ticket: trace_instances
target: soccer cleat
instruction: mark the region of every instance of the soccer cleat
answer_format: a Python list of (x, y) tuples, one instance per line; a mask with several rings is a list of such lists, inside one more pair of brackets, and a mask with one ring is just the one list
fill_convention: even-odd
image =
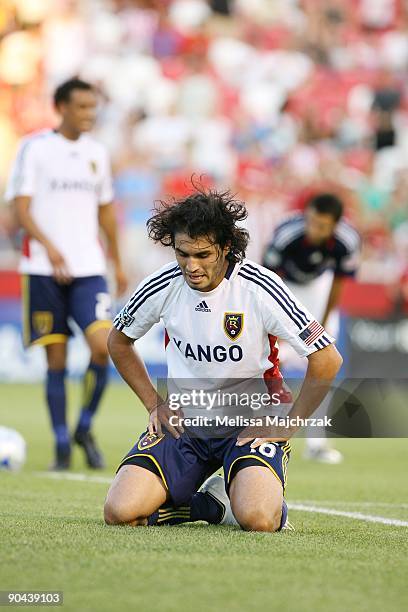
[(289, 530), (293, 531), (295, 530), (292, 524), (289, 522), (288, 517), (288, 510), (287, 505), (285, 500), (283, 500), (282, 509), (281, 524), (278, 530), (279, 531), (285, 530)]
[(321, 463), (329, 464), (334, 465), (341, 463), (343, 460), (343, 456), (341, 452), (336, 449), (325, 446), (321, 447), (312, 448), (306, 447), (304, 454), (305, 459)]
[(101, 469), (105, 467), (104, 460), (101, 451), (97, 447), (95, 443), (94, 439), (91, 433), (87, 431), (82, 432), (77, 430), (74, 434), (73, 439), (84, 451), (86, 457), (87, 463), (90, 468), (97, 469)]
[(216, 474), (208, 478), (199, 489), (199, 491), (211, 496), (219, 505), (223, 511), (221, 521), (217, 524), (239, 526), (232, 512), (230, 502), (225, 490), (224, 478)]
[(60, 471), (69, 470), (71, 461), (71, 452), (70, 447), (64, 444), (63, 446), (59, 445), (56, 445), (55, 456), (55, 460), (49, 467), (49, 471)]

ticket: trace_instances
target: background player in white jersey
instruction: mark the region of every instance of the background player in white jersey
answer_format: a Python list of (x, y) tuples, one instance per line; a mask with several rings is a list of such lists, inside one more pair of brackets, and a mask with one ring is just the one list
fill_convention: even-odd
[[(264, 254), (263, 265), (279, 275), (296, 296), (333, 336), (337, 337), (339, 329), (339, 315), (337, 310), (344, 278), (354, 276), (358, 265), (360, 249), (360, 239), (356, 230), (346, 221), (342, 219), (343, 205), (338, 197), (330, 193), (322, 193), (310, 199), (304, 213), (300, 212), (283, 221), (275, 230), (273, 237)], [(331, 448), (325, 438), (311, 435), (307, 438), (305, 457), (327, 463), (338, 463), (343, 458), (337, 449)], [(290, 349), (283, 352), (283, 362), (288, 364), (293, 369), (304, 371), (306, 364)]]
[(147, 525), (199, 520), (216, 523), (221, 521), (225, 511), (208, 491), (196, 492), (210, 474), (223, 466), (226, 489), (236, 521), (245, 530), (274, 531), (281, 529), (286, 523), (286, 505), (283, 498), (290, 447), (287, 439), (293, 431), (283, 428), (268, 432), (272, 437), (258, 437), (242, 427), (231, 428), (218, 438), (185, 426), (179, 412), (174, 423), (174, 413), (157, 393), (133, 344), (161, 319), (166, 327), (166, 347), (169, 383), (179, 389), (199, 381), (207, 391), (229, 388), (235, 379), (260, 380), (267, 390), (268, 382), (281, 380), (278, 364), (277, 337), (287, 340), (300, 355), (308, 358), (308, 368), (303, 387), (290, 412), (291, 416), (310, 415), (319, 404), (341, 364), (341, 358), (324, 329), (292, 294), (277, 275), (244, 258), (249, 235), (237, 224), (246, 217), (245, 206), (226, 193), (199, 191), (173, 205), (165, 205), (148, 221), (149, 235), (153, 240), (174, 248), (177, 261), (163, 267), (143, 281), (115, 320), (108, 343), (111, 356), (120, 374), (143, 403), (148, 412), (148, 428), (121, 462), (105, 503), (105, 521), (109, 524)]
[(55, 107), (62, 119), (57, 130), (47, 130), (25, 137), (21, 144), (10, 176), (6, 197), (14, 202), (17, 218), (25, 233), (20, 271), (23, 275), (24, 331), (25, 345), (35, 344), (45, 346), (47, 361), (46, 395), (55, 439), (55, 469), (67, 469), (70, 465), (71, 445), (66, 418), (65, 377), (67, 341), (71, 331), (67, 321), (70, 316), (82, 330), (91, 351), (90, 363), (85, 374), (82, 408), (74, 435), (74, 441), (83, 448), (89, 466), (93, 468), (103, 467), (103, 459), (90, 432), (91, 423), (98, 406), (107, 381), (108, 354), (106, 344), (108, 330), (111, 326), (110, 301), (105, 278), (106, 265), (105, 258), (98, 236), (99, 228), (103, 230), (114, 265), (118, 293), (122, 293), (126, 286), (126, 279), (122, 269), (119, 255), (109, 159), (104, 147), (86, 134), (93, 126), (96, 114), (97, 96), (91, 84), (73, 78), (58, 87), (54, 96)]

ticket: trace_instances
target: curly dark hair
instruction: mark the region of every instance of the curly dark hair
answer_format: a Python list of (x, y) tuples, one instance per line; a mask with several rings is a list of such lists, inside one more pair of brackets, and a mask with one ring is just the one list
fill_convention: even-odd
[(244, 229), (237, 226), (237, 222), (244, 220), (247, 216), (247, 211), (244, 203), (235, 199), (233, 194), (229, 191), (221, 192), (214, 190), (195, 187), (195, 192), (185, 198), (169, 202), (159, 201), (154, 210), (155, 214), (147, 221), (148, 235), (153, 241), (158, 242), (165, 246), (175, 246), (175, 233), (182, 232), (187, 234), (193, 239), (204, 236), (213, 244), (218, 244), (222, 250), (227, 245), (231, 248), (226, 258), (232, 262), (242, 261), (249, 241), (249, 233)]

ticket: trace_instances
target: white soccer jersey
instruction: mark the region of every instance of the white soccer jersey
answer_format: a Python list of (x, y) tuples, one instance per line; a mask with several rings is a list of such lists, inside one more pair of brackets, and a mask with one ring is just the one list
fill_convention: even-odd
[(204, 292), (193, 289), (187, 284), (177, 263), (167, 264), (140, 284), (128, 302), (115, 318), (114, 327), (132, 339), (139, 339), (159, 320), (163, 321), (166, 331), (168, 378), (173, 379), (195, 378), (203, 380), (230, 379), (263, 378), (266, 372), (277, 366), (277, 339), (287, 340), (299, 355), (304, 357), (331, 344), (334, 340), (295, 297), (276, 274), (249, 260), (245, 260), (241, 263), (231, 264), (224, 279), (214, 290)]
[[(86, 134), (82, 134), (76, 141), (67, 139), (51, 129), (23, 138), (12, 170), (6, 192), (6, 199), (11, 200), (17, 196), (31, 196), (30, 212), (34, 220), (41, 230), (60, 251), (67, 263), (70, 273), (75, 277), (79, 277), (104, 274), (106, 267), (104, 253), (98, 238), (98, 206), (111, 202), (113, 198), (113, 194), (109, 159), (104, 147)], [(25, 241), (20, 269), (21, 272), (41, 275), (52, 275), (52, 268), (44, 248), (37, 240), (29, 239)]]

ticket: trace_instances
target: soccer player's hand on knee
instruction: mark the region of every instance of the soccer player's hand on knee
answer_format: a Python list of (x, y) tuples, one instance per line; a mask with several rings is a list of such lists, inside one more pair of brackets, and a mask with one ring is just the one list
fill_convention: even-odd
[[(250, 446), (252, 450), (258, 447), (265, 443), (282, 442), (286, 442), (288, 438), (277, 437), (269, 438), (240, 437), (237, 438), (236, 446), (243, 446), (248, 443), (252, 442)], [(242, 434), (246, 433), (244, 431)]]
[(250, 425), (241, 431), (237, 439), (236, 445), (241, 447), (251, 442), (251, 448), (256, 448), (265, 443), (276, 442), (286, 442), (294, 433), (287, 428), (264, 425), (264, 427), (254, 426)]
[(171, 410), (167, 402), (164, 402), (157, 407), (153, 409), (150, 413), (148, 428), (149, 433), (161, 435), (162, 433), (162, 427), (166, 429), (177, 440), (184, 431), (182, 424), (183, 413), (180, 409), (176, 410)]

